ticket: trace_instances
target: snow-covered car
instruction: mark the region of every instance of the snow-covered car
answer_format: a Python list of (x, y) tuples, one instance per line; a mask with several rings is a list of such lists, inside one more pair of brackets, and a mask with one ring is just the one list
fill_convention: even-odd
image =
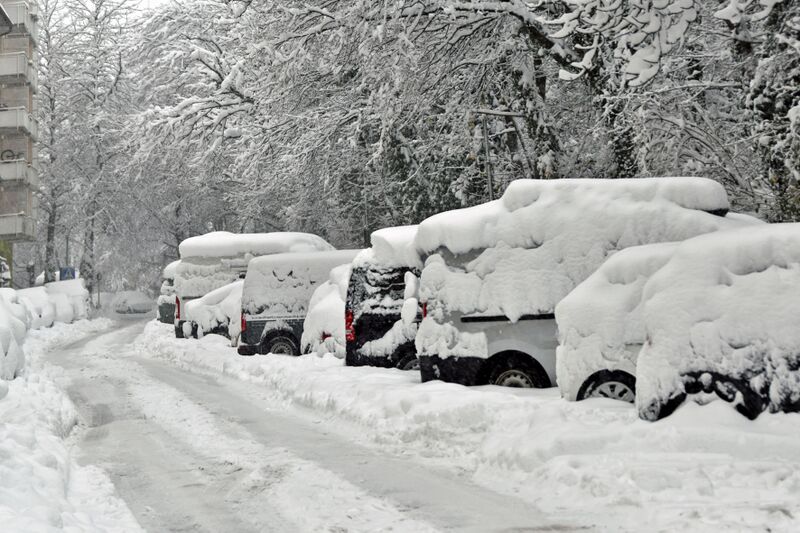
[[(669, 242), (632, 247), (616, 253), (601, 265), (599, 269), (561, 300), (555, 308), (555, 315), (559, 336), (559, 345), (556, 352), (556, 378), (562, 397), (572, 401), (595, 397), (605, 397), (633, 403), (635, 396), (636, 369), (639, 352), (646, 339), (641, 302), (642, 291), (649, 278), (670, 260), (679, 243)], [(718, 220), (721, 230), (759, 223), (758, 219), (732, 214)]]
[(113, 295), (111, 306), (114, 312), (120, 314), (143, 314), (151, 312), (154, 304), (152, 298), (145, 294), (139, 291), (121, 291)]
[(31, 324), (31, 329), (37, 329), (51, 327), (56, 319), (56, 311), (55, 306), (48, 294), (46, 288), (42, 286), (27, 288), (17, 290), (17, 296), (32, 312), (33, 316)]
[(670, 260), (652, 276), (644, 288), (642, 302), (647, 339), (639, 355), (636, 405), (641, 419), (656, 420), (667, 416), (690, 396), (707, 403), (714, 394), (734, 404), (739, 412), (752, 419), (765, 410), (792, 412), (800, 411), (800, 271), (800, 224), (767, 224), (700, 236), (680, 244)]
[(45, 284), (45, 289), (48, 295), (55, 307), (55, 320), (59, 322), (70, 323), (75, 320), (84, 319), (88, 317), (90, 305), (89, 293), (82, 278), (53, 282)]
[(160, 289), (160, 293), (157, 300), (158, 312), (158, 320), (163, 323), (172, 324), (175, 319), (175, 290), (174, 283), (177, 267), (180, 261), (179, 260), (169, 263), (164, 269), (162, 275), (163, 281)]
[(237, 281), (214, 290), (200, 298), (189, 301), (185, 306), (184, 323), (184, 337), (200, 338), (209, 334), (217, 334), (231, 339), (234, 346), (236, 345), (240, 331), (241, 317), (241, 304), (243, 280)]
[(332, 269), (338, 266), (351, 263), (360, 250), (335, 250), (315, 252), (275, 254), (256, 258), (250, 261), (244, 281), (242, 296), (241, 336), (238, 352), (242, 355), (268, 354), (300, 355), (300, 341), (311, 295), (318, 286), (328, 280)]
[(307, 314), (303, 324), (303, 331), (301, 339), (301, 352), (322, 355), (330, 353), (343, 360), (346, 352), (345, 329), (345, 302), (352, 264), (345, 264), (333, 268), (330, 272), (329, 279), (318, 287), (314, 292), (311, 297)]
[(417, 368), (417, 361), (414, 340), (417, 330), (417, 321), (406, 322), (401, 319), (406, 295), (406, 275), (410, 273), (416, 276), (422, 264), (414, 245), (417, 229), (416, 225), (380, 229), (371, 234), (371, 248), (365, 250), (354, 260), (348, 286), (345, 311), (346, 360), (347, 366), (363, 366), (396, 367), (406, 369)]
[(328, 251), (335, 249), (319, 236), (307, 233), (281, 232), (250, 234), (236, 234), (220, 231), (186, 239), (179, 245), (180, 261), (175, 270), (175, 334), (179, 339), (184, 337), (183, 320), (181, 316), (182, 307), (189, 301), (202, 296), (214, 290), (244, 277), (249, 260), (254, 257), (280, 253)]
[(466, 385), (491, 384), (521, 387), (547, 387), (555, 384), (557, 335), (554, 306), (616, 251), (643, 244), (681, 240), (717, 230), (729, 208), (727, 195), (720, 185), (704, 178), (650, 178), (642, 179), (609, 179), (518, 180), (511, 183), (501, 199), (481, 205), (435, 215), (420, 223), (415, 246), (427, 258), (421, 275), (419, 295), (426, 311), (416, 337), (422, 381), (437, 379)]

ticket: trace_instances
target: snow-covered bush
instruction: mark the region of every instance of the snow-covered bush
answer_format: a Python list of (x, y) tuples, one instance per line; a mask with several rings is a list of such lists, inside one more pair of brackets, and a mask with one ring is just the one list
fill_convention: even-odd
[(445, 317), (450, 313), (505, 316), (514, 324), (525, 315), (545, 315), (553, 312), (556, 304), (600, 266), (611, 255), (622, 249), (643, 244), (681, 240), (719, 229), (720, 216), (730, 208), (725, 191), (718, 183), (702, 178), (648, 178), (608, 180), (518, 180), (511, 183), (501, 199), (477, 206), (434, 215), (420, 224), (416, 240), (418, 249), (429, 256), (421, 276), (420, 299), (428, 302), (428, 316), (422, 322), (416, 341), (417, 352), (441, 357), (458, 356), (488, 358), (488, 346), (484, 333), (465, 333)]
[(710, 392), (734, 402), (740, 412), (752, 418), (767, 408), (772, 412), (800, 410), (800, 285), (800, 223), (757, 226), (700, 236), (680, 244), (667, 264), (651, 277), (643, 291), (644, 322), (647, 339), (639, 355), (636, 404), (641, 418), (655, 420), (667, 415), (689, 396), (698, 395), (705, 400)]
[(314, 353), (321, 355), (328, 353), (332, 353), (340, 359), (345, 357), (346, 343), (345, 339), (344, 322), (345, 302), (351, 269), (351, 264), (346, 264), (333, 268), (330, 272), (329, 279), (315, 290), (310, 299), (308, 312), (304, 321), (301, 342), (301, 352), (306, 353)]
[(186, 325), (189, 329), (187, 336), (193, 333), (198, 337), (202, 337), (206, 334), (214, 333), (226, 336), (235, 341), (240, 333), (241, 313), (241, 303), (243, 280), (239, 280), (214, 290), (200, 298), (187, 302), (183, 319), (187, 321)]

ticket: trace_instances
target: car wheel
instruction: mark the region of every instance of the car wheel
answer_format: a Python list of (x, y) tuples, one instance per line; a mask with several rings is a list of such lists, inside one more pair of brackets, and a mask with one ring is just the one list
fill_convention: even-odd
[(542, 375), (542, 371), (531, 357), (523, 354), (513, 354), (510, 356), (502, 358), (494, 362), (489, 374), (488, 383), (494, 385), (517, 388), (540, 388), (547, 387), (549, 383), (549, 379)]
[(284, 335), (278, 335), (267, 339), (263, 345), (265, 350), (264, 353), (270, 353), (278, 355), (287, 355), (298, 356), (300, 353), (296, 342), (291, 337)]
[(753, 421), (765, 408), (768, 401), (748, 386), (746, 380), (724, 375), (716, 372), (700, 372), (688, 373), (683, 376), (685, 390), (687, 394), (695, 394), (699, 392), (714, 393), (719, 397), (727, 402), (736, 403), (735, 407), (738, 412)]
[(608, 398), (633, 403), (635, 399), (635, 390), (636, 378), (627, 372), (616, 370), (601, 370), (591, 375), (581, 386), (576, 397), (578, 401), (590, 398)]
[(420, 367), (419, 360), (416, 355), (407, 355), (398, 362), (396, 368), (406, 371), (419, 371)]

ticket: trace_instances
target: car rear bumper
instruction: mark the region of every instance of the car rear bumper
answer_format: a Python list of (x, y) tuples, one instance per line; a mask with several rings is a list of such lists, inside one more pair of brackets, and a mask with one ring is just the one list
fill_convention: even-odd
[(244, 356), (252, 356), (258, 354), (258, 346), (256, 345), (240, 344), (237, 349), (239, 355)]
[(481, 374), (486, 359), (477, 357), (459, 357), (453, 356), (445, 358), (427, 355), (419, 355), (419, 359), (421, 379), (422, 382), (437, 380), (469, 386), (485, 384), (486, 378)]

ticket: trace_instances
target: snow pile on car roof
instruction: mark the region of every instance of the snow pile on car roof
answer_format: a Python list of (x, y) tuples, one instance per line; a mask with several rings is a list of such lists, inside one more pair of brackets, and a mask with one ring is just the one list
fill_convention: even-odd
[(315, 353), (320, 356), (330, 352), (340, 359), (345, 357), (346, 346), (344, 324), (345, 303), (351, 270), (351, 264), (344, 264), (333, 268), (330, 272), (328, 280), (320, 285), (313, 293), (309, 302), (308, 312), (304, 321), (301, 342), (301, 353)]
[(391, 267), (404, 266), (408, 267), (421, 268), (422, 264), (420, 256), (416, 249), (415, 242), (418, 226), (414, 225), (383, 228), (375, 231), (371, 234), (370, 239), (374, 261), (382, 266)]
[(162, 274), (162, 278), (166, 280), (170, 280), (175, 278), (176, 273), (178, 265), (181, 261), (179, 259), (168, 264), (163, 270)]
[(350, 264), (361, 250), (335, 250), (322, 252), (276, 254), (255, 258), (250, 261), (245, 279), (242, 298), (242, 308), (244, 313), (251, 316), (266, 315), (273, 317), (289, 316), (296, 317), (305, 317), (310, 298), (315, 288), (329, 278), (331, 269), (342, 264)]
[(200, 257), (232, 258), (248, 255), (255, 256), (289, 252), (303, 252), (333, 250), (332, 246), (319, 236), (313, 234), (296, 232), (278, 232), (266, 233), (238, 234), (222, 231), (217, 231), (186, 239), (179, 245), (179, 251), (182, 259)]
[(641, 417), (652, 420), (665, 416), (689, 394), (704, 392), (717, 394), (736, 403), (739, 409), (750, 416), (755, 416), (765, 408), (773, 412), (800, 410), (800, 277), (800, 224), (776, 224), (759, 226), (701, 236), (682, 243), (669, 262), (654, 275), (644, 288), (644, 320), (648, 339), (639, 355), (636, 403)]

